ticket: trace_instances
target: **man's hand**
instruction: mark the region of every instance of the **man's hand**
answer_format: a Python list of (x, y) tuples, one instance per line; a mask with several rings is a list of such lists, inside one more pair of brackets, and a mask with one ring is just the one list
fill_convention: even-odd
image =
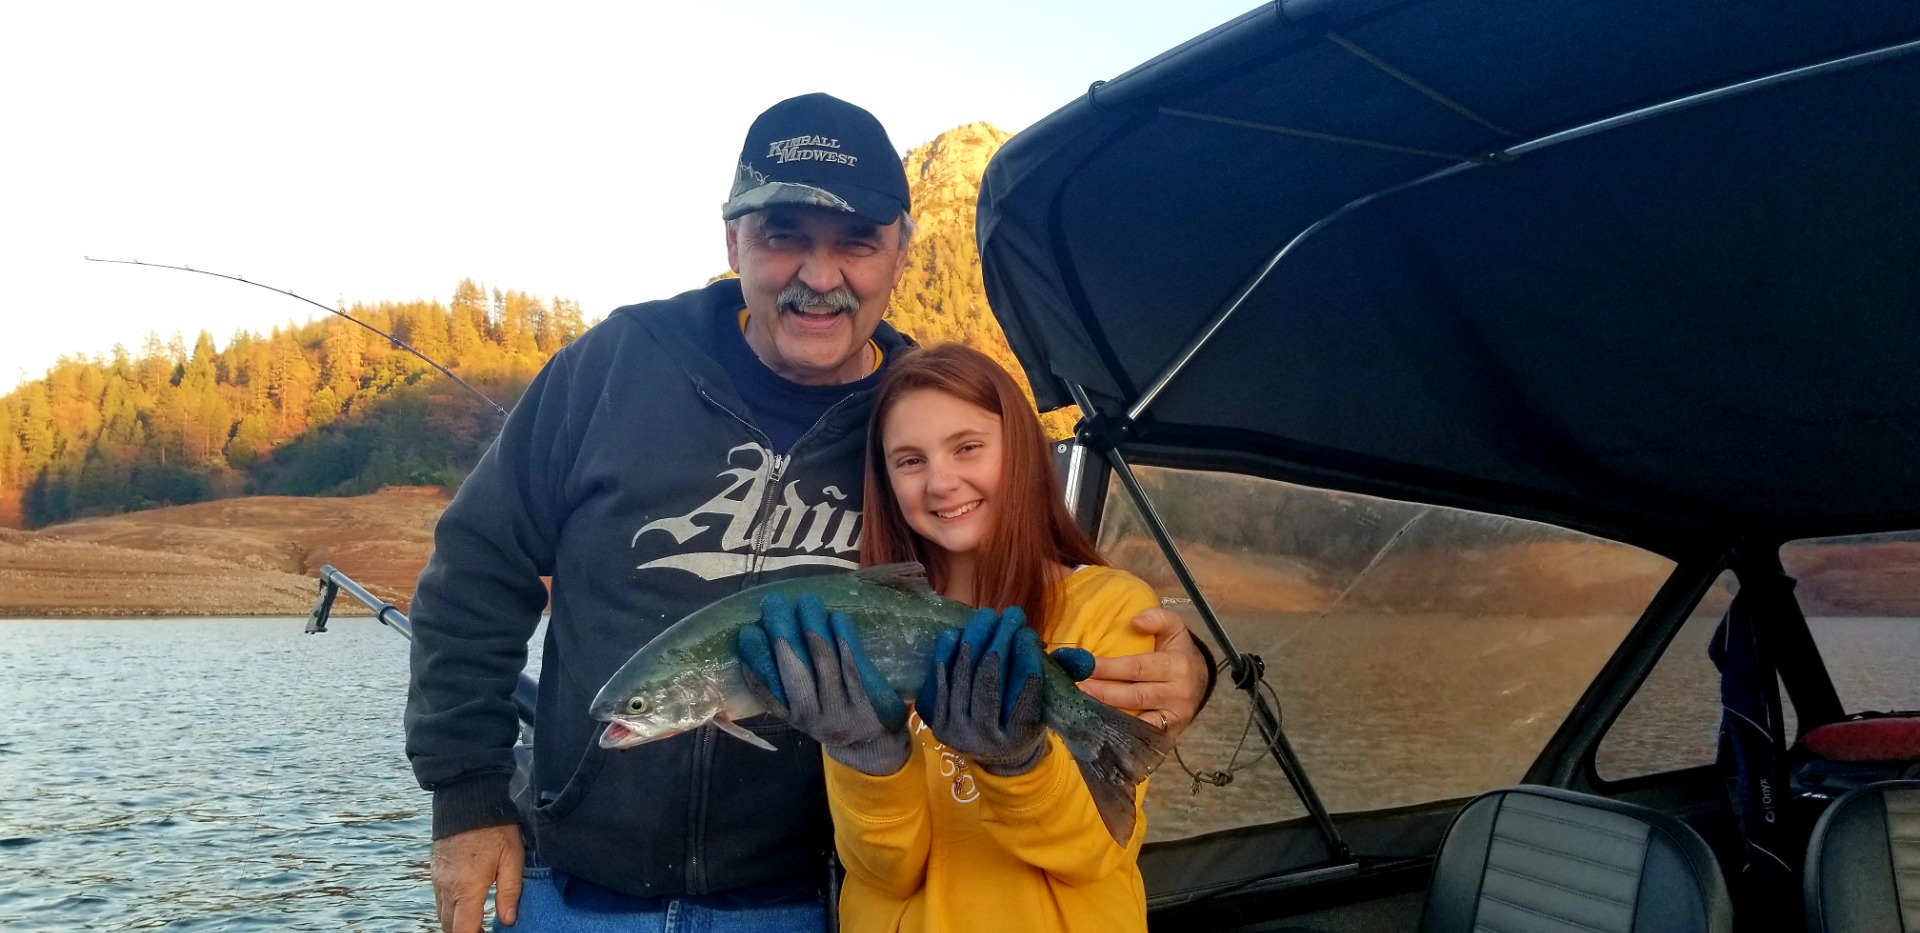
[(478, 828), (444, 837), (432, 843), (431, 872), (439, 924), (443, 933), (480, 933), (488, 889), (495, 888), (495, 910), (501, 923), (514, 924), (522, 883), (524, 854), (518, 825), (508, 824)]
[(1156, 650), (1152, 653), (1097, 659), (1092, 678), (1080, 684), (1088, 695), (1115, 708), (1140, 710), (1139, 717), (1177, 737), (1190, 724), (1200, 707), (1208, 679), (1208, 667), (1179, 614), (1157, 607), (1138, 614), (1131, 623), (1137, 631), (1154, 636)]

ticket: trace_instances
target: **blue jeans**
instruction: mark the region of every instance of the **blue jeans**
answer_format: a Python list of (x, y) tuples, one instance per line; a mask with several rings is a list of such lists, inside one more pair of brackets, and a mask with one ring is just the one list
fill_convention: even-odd
[(826, 906), (819, 900), (748, 906), (727, 903), (724, 898), (709, 897), (645, 900), (628, 898), (598, 890), (568, 890), (568, 876), (545, 865), (535, 855), (524, 869), (523, 886), (515, 924), (496, 924), (495, 930), (517, 933), (786, 933), (790, 931), (824, 931)]

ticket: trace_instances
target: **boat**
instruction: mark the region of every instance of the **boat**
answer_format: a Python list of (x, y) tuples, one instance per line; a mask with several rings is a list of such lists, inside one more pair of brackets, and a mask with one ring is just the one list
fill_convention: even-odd
[[(1761, 766), (1716, 755), (1722, 709), (1705, 648), (1732, 596), (1758, 608), (1743, 630), (1774, 651), (1789, 694), (1767, 708), (1797, 715), (1784, 740), (1862, 709), (1834, 654), (1847, 624), (1810, 623), (1870, 576), (1881, 591), (1912, 593), (1915, 571), (1844, 563), (1861, 556), (1920, 553), (1920, 5), (1892, 3), (1763, 4), (1694, 0), (1546, 4), (1508, 0), (1286, 0), (1265, 4), (1089, 90), (1010, 140), (986, 169), (976, 226), (988, 296), (1043, 410), (1077, 404), (1085, 419), (1062, 455), (1077, 516), (1112, 549), (1116, 515), (1158, 551), (1237, 685), (1296, 814), (1149, 844), (1142, 857), (1155, 929), (1435, 929), (1436, 857), (1470, 800), (1515, 782), (1652, 812), (1700, 835), (1730, 887), (1734, 929), (1797, 929), (1800, 853), (1776, 844), (1785, 873), (1761, 873), (1751, 810), (1727, 789)], [(1302, 503), (1355, 520), (1277, 556), (1345, 569), (1326, 581), (1286, 570), (1214, 584), (1189, 552), (1239, 547), (1214, 526), (1269, 509), (1267, 540)], [(1428, 758), (1370, 759), (1365, 736), (1380, 692), (1399, 696), (1406, 733), (1429, 732)], [(1365, 632), (1354, 594), (1388, 578), (1372, 614), (1427, 610), (1423, 658)], [(1329, 591), (1258, 624), (1210, 606), (1305, 582)], [(1607, 749), (1648, 707), (1691, 724), (1645, 732), (1652, 765), (1620, 768)], [(1302, 650), (1368, 687), (1332, 697), (1300, 693)], [(1372, 768), (1404, 777), (1451, 768), (1421, 789), (1356, 790)], [(1440, 684), (1484, 689), (1486, 716), (1434, 715), (1432, 707), (1481, 704), (1439, 694)], [(1558, 587), (1542, 602), (1487, 566), (1504, 560)], [(1163, 516), (1166, 496), (1232, 502), (1200, 519)], [(1498, 736), (1513, 759), (1480, 771), (1458, 758)], [(1373, 656), (1341, 655), (1337, 632)], [(1499, 598), (1476, 612), (1475, 588)]]

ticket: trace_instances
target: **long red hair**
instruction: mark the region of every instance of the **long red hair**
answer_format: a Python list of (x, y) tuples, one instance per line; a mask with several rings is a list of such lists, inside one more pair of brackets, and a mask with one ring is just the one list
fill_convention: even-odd
[(882, 435), (890, 410), (905, 394), (925, 388), (940, 391), (999, 416), (1004, 445), (998, 515), (1032, 517), (1018, 522), (1001, 521), (989, 530), (975, 556), (974, 603), (994, 608), (1021, 607), (1043, 638), (1053, 625), (1051, 591), (1060, 578), (1060, 566), (1106, 563), (1069, 514), (1038, 417), (1013, 379), (988, 357), (964, 344), (946, 343), (908, 352), (891, 363), (876, 390), (868, 432), (861, 559), (864, 566), (916, 560), (928, 566), (935, 590), (945, 583), (925, 541), (911, 531), (889, 482)]

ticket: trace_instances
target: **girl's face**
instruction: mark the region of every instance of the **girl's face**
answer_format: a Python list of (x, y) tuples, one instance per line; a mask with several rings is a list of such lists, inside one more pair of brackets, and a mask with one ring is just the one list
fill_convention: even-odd
[(970, 554), (984, 542), (995, 520), (1002, 475), (1003, 440), (1000, 416), (936, 389), (918, 389), (901, 396), (888, 410), (881, 434), (889, 484), (910, 528), (933, 546), (950, 555)]

